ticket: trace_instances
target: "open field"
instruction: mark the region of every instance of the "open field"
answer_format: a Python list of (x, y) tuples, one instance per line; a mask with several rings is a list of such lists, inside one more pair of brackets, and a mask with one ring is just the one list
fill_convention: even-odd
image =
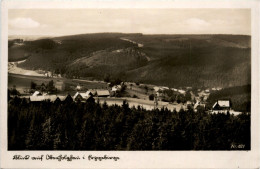
[[(96, 103), (98, 99), (101, 104), (102, 104), (105, 102), (109, 105), (115, 105), (113, 104), (122, 105), (124, 100), (129, 104), (129, 107), (133, 107), (137, 108), (139, 106), (144, 108), (147, 110), (152, 110), (155, 108), (154, 103), (154, 101), (140, 99), (124, 97), (120, 98), (104, 98), (100, 97), (102, 98), (96, 98), (95, 97)], [(174, 110), (179, 111), (181, 108), (186, 109), (186, 105), (182, 104), (175, 104), (177, 105), (170, 104), (167, 102), (158, 101), (158, 105), (157, 108), (159, 109), (163, 108), (167, 108), (167, 109), (172, 111)]]
[(30, 85), (32, 81), (38, 84), (39, 85), (43, 83), (47, 84), (49, 81), (53, 80), (54, 82), (54, 83), (58, 81), (62, 81), (66, 84), (64, 85), (77, 87), (75, 86), (79, 84), (84, 88), (87, 89), (93, 89), (106, 88), (107, 86), (107, 84), (102, 82), (95, 81), (81, 80), (74, 79), (58, 78), (45, 77), (35, 76), (29, 76), (13, 74), (9, 73), (8, 76), (8, 87), (10, 88), (14, 86), (15, 84), (16, 88), (30, 88)]
[[(8, 77), (8, 88), (11, 88), (15, 85), (17, 89), (22, 89), (29, 88), (32, 81), (40, 85), (40, 84), (44, 83), (46, 84), (51, 80), (55, 81), (53, 82), (62, 81), (67, 85), (70, 86), (75, 86), (80, 83), (80, 85), (86, 89), (103, 89), (107, 88), (107, 84), (103, 82), (75, 79), (55, 78), (51, 78), (36, 76), (27, 76), (23, 75), (11, 74), (9, 72)], [(122, 105), (124, 100), (126, 100), (130, 107), (136, 107), (140, 106), (146, 109), (147, 110), (151, 110), (155, 108), (154, 103), (154, 101), (150, 101), (148, 97), (148, 94), (153, 92), (149, 91), (147, 94), (146, 91), (142, 87), (132, 86), (131, 89), (127, 89), (125, 93), (132, 95), (136, 95), (138, 98), (123, 97), (119, 98), (110, 97), (106, 98), (95, 98), (97, 102), (98, 99), (102, 105), (106, 100), (107, 105), (112, 105), (116, 104), (118, 105)], [(157, 108), (160, 109), (164, 107), (172, 111), (174, 110), (178, 111), (182, 108), (186, 108), (186, 104), (178, 104), (174, 105), (167, 102), (158, 101), (158, 105)], [(65, 94), (69, 93), (73, 95), (76, 91), (74, 90), (66, 90), (68, 91), (63, 91), (59, 93), (61, 94)]]
[(21, 60), (16, 62), (8, 62), (8, 73), (17, 74), (23, 75), (36, 76), (44, 76), (44, 74), (41, 74), (36, 71), (32, 70), (29, 70), (18, 67), (18, 65), (26, 61), (26, 58), (25, 60)]

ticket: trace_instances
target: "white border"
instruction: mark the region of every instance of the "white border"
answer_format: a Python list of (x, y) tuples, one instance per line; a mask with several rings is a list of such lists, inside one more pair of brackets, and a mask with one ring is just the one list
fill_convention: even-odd
[[(0, 167), (3, 168), (259, 168), (259, 149), (259, 121), (259, 98), (260, 94), (259, 87), (259, 55), (260, 51), (259, 46), (259, 10), (260, 6), (258, 1), (240, 0), (242, 1), (148, 1), (126, 1), (122, 2), (118, 1), (92, 1), (88, 2), (84, 1), (42, 1), (38, 2), (26, 1), (6, 1), (2, 2), (1, 19), (1, 67), (1, 85), (0, 83), (1, 97), (0, 107), (1, 115), (1, 158)], [(8, 9), (16, 9), (19, 8), (251, 8), (252, 53), (251, 61), (252, 69), (252, 90), (251, 143), (251, 151), (106, 151), (30, 151), (7, 151), (7, 76), (7, 65), (8, 13)], [(82, 155), (93, 155), (100, 156), (107, 155), (120, 157), (120, 161), (106, 161), (98, 162), (85, 160), (68, 162), (46, 161), (42, 162), (38, 161), (13, 161), (12, 157), (16, 154), (24, 155), (28, 154), (33, 155), (50, 154), (55, 155), (64, 154)]]

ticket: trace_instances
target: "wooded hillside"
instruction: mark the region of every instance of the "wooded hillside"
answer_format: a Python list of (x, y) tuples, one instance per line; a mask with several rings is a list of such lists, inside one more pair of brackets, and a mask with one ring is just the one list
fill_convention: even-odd
[[(102, 33), (100, 34), (92, 34), (68, 36), (32, 41), (25, 41), (23, 45), (19, 46), (13, 46), (10, 41), (9, 54), (9, 61), (27, 58), (27, 60), (18, 66), (28, 69), (41, 69), (51, 71), (69, 78), (73, 77), (80, 78), (84, 78), (91, 77), (92, 79), (103, 80), (107, 75), (114, 79), (119, 78), (124, 81), (130, 81), (175, 87), (193, 86), (196, 87), (227, 87), (247, 85), (251, 83), (251, 37), (239, 35), (152, 35), (132, 34), (110, 33)], [(130, 42), (122, 39), (128, 39), (143, 45), (142, 47)]]
[(16, 98), (8, 102), (8, 150), (237, 150), (232, 146), (244, 145), (243, 150), (250, 150), (250, 114), (242, 114), (237, 116), (221, 114), (208, 114), (202, 109), (195, 113), (193, 110), (174, 112), (169, 111), (165, 109), (148, 111), (140, 107), (134, 108), (129, 108), (128, 104), (124, 103), (122, 107), (115, 105), (113, 106), (101, 105), (94, 103), (75, 103), (75, 102), (63, 104), (47, 102), (33, 103), (27, 103), (26, 101)]

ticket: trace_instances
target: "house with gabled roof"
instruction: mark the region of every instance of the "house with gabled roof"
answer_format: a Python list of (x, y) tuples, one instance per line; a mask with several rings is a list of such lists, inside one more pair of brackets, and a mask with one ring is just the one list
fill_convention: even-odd
[(82, 93), (77, 92), (73, 97), (74, 101), (82, 101), (80, 102), (89, 101), (93, 101), (94, 97), (93, 99), (93, 95), (90, 91), (86, 91), (88, 92)]
[(91, 91), (87, 91), (86, 94), (88, 96), (94, 96), (94, 95)]
[(218, 100), (212, 107), (212, 112), (215, 113), (219, 113), (217, 112), (222, 113), (226, 113), (231, 110), (231, 104), (230, 100)]
[(78, 92), (73, 96), (73, 100), (76, 101), (83, 101), (84, 100), (82, 95)]
[(93, 96), (96, 96), (97, 94), (97, 93), (96, 89), (89, 89), (88, 91), (92, 93)]
[(108, 90), (97, 90), (97, 96), (100, 97), (106, 97), (110, 96), (110, 94)]
[(68, 95), (64, 96), (58, 96), (61, 102), (68, 103), (74, 102), (73, 101), (73, 99), (69, 93)]

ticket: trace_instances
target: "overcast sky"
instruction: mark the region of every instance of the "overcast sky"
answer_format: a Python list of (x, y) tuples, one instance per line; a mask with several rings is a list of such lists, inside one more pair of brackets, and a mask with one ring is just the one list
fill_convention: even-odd
[(250, 9), (9, 9), (8, 14), (8, 23), (9, 35), (46, 35), (55, 36), (87, 33), (108, 32), (139, 33), (150, 34), (238, 34), (251, 35)]

